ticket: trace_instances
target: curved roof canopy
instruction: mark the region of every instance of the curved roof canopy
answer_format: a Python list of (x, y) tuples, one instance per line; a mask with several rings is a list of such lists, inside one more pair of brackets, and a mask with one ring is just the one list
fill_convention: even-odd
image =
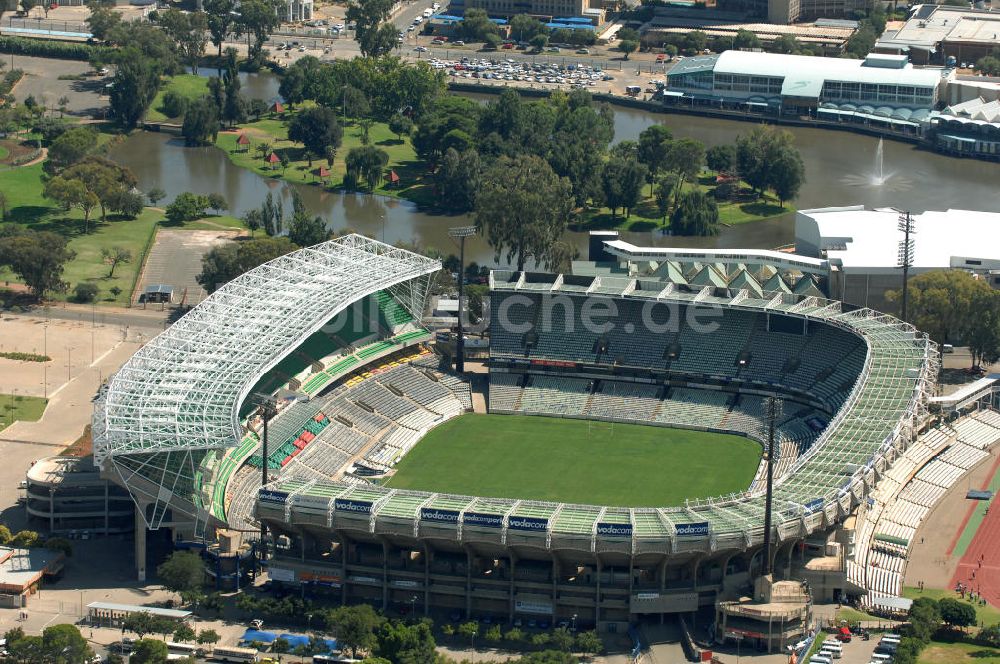
[[(176, 452), (184, 452), (189, 462), (191, 452), (236, 446), (242, 436), (238, 410), (257, 381), (281, 360), (340, 311), (363, 297), (390, 288), (402, 306), (419, 319), (432, 274), (442, 267), (438, 261), (358, 235), (352, 234), (279, 257), (229, 282), (144, 346), (112, 377), (96, 403), (93, 421), (95, 461), (103, 467), (110, 458), (131, 488), (134, 473), (161, 486), (152, 496), (178, 489)], [(124, 463), (131, 471), (122, 473)]]

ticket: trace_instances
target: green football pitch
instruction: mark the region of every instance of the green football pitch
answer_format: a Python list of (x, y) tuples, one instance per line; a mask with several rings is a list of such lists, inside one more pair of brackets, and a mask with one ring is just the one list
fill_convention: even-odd
[(761, 458), (761, 445), (741, 436), (650, 426), (531, 416), (464, 414), (430, 431), (397, 465), (388, 487), (483, 496), (636, 507), (681, 505), (685, 498), (712, 497), (748, 488)]

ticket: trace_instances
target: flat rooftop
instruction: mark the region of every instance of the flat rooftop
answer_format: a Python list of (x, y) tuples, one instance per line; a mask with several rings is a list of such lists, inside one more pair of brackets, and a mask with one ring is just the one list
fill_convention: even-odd
[(65, 555), (60, 552), (40, 548), (30, 549), (16, 549), (8, 547), (0, 547), (0, 592), (11, 594), (21, 594), (40, 580), (44, 574), (50, 574), (58, 572), (61, 568)]
[[(796, 226), (796, 236), (800, 238), (800, 232), (818, 232), (820, 244), (831, 264), (849, 268), (883, 268), (897, 270), (899, 244), (904, 235), (898, 228), (900, 210), (889, 208), (867, 210), (857, 206), (846, 208), (826, 208), (799, 211)], [(1000, 224), (1000, 213), (951, 209), (943, 211), (929, 211), (911, 215), (915, 223), (913, 268), (919, 270), (956, 268), (979, 269), (1000, 265), (1000, 244), (983, 240), (995, 237)]]
[(1000, 46), (1000, 13), (961, 7), (921, 5), (916, 7), (908, 20), (894, 33), (888, 31), (878, 42), (879, 47), (900, 46), (932, 50), (940, 43), (991, 43)]

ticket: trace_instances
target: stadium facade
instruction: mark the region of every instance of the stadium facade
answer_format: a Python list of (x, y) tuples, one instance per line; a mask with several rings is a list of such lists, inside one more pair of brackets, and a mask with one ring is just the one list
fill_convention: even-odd
[[(227, 284), (136, 354), (109, 382), (96, 404), (94, 422), (95, 457), (104, 474), (129, 489), (143, 525), (185, 538), (209, 537), (217, 526), (253, 532), (259, 519), (272, 534), (268, 565), (271, 580), (344, 602), (370, 602), (380, 607), (511, 620), (521, 617), (622, 631), (638, 617), (690, 612), (746, 591), (761, 566), (764, 502), (760, 477), (743, 493), (655, 508), (561, 503), (390, 489), (375, 483), (429, 429), (471, 406), (471, 399), (456, 399), (458, 378), (411, 361), (429, 335), (417, 325), (438, 262), (361, 237), (349, 236), (276, 259)], [(763, 400), (777, 396), (785, 406), (776, 441), (773, 555), (778, 577), (789, 575), (795, 555), (820, 542), (863, 502), (924, 423), (938, 365), (937, 350), (924, 334), (889, 316), (809, 295), (754, 292), (736, 287), (679, 285), (656, 279), (495, 272), (491, 276), (490, 410), (494, 411), (705, 429), (764, 439)], [(376, 334), (349, 337), (326, 331), (359, 300), (378, 301)], [(267, 458), (259, 454), (254, 399), (275, 394), (282, 405)], [(803, 618), (782, 625), (779, 643), (804, 630)], [(854, 593), (842, 571), (828, 591)], [(136, 556), (142, 566), (145, 529), (139, 528)], [(259, 487), (261, 465), (271, 469), (268, 486)], [(751, 629), (734, 619), (726, 630)]]

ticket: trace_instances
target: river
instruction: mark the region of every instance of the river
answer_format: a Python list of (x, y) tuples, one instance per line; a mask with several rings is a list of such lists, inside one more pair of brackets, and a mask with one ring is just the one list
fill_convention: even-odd
[[(452, 253), (456, 245), (447, 235), (448, 227), (472, 224), (470, 216), (426, 214), (409, 202), (386, 197), (324, 191), (317, 186), (295, 185), (263, 177), (235, 166), (215, 147), (187, 148), (180, 139), (163, 134), (138, 132), (112, 150), (110, 157), (134, 170), (142, 189), (158, 186), (166, 191), (168, 201), (183, 191), (224, 194), (235, 216), (260, 205), (269, 190), (281, 195), (289, 206), (292, 186), (297, 188), (311, 211), (328, 219), (331, 230), (353, 229), (391, 243), (406, 241)], [(884, 171), (887, 176), (883, 185), (872, 184), (878, 139), (847, 132), (790, 127), (805, 164), (807, 180), (795, 204), (800, 209), (828, 206), (863, 205), (871, 207), (893, 207), (915, 211), (952, 208), (1000, 211), (1000, 201), (995, 192), (1000, 173), (999, 163), (957, 159), (930, 152), (906, 143), (890, 141), (884, 142)], [(752, 128), (749, 123), (677, 114), (660, 114), (625, 108), (615, 108), (615, 140), (635, 140), (643, 129), (655, 123), (667, 124), (675, 136), (695, 138), (710, 146), (734, 141), (737, 135)], [(788, 214), (771, 220), (727, 228), (713, 238), (662, 237), (657, 232), (625, 233), (622, 238), (641, 244), (710, 247), (746, 247), (769, 248), (793, 242), (794, 214)], [(271, 100), (277, 93), (277, 80), (270, 74), (242, 75), (245, 93)], [(493, 264), (493, 254), (483, 240), (472, 239), (467, 245), (467, 259)], [(571, 233), (584, 258), (586, 253), (586, 234)], [(480, 100), (489, 96), (473, 95)]]

